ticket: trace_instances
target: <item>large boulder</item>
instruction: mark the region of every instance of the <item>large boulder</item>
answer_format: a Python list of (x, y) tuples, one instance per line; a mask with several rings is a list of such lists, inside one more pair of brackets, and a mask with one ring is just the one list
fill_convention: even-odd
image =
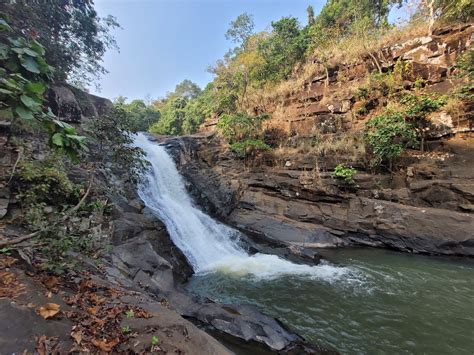
[(108, 99), (93, 95), (72, 86), (64, 84), (58, 84), (50, 87), (47, 97), (49, 106), (55, 115), (65, 122), (74, 123), (81, 123), (86, 118), (98, 117), (106, 113), (112, 106), (112, 102)]

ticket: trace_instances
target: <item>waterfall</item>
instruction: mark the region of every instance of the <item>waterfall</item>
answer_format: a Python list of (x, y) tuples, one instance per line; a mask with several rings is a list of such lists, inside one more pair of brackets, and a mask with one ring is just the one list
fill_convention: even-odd
[(215, 220), (196, 207), (185, 188), (185, 184), (172, 159), (163, 146), (152, 142), (143, 134), (139, 132), (135, 139), (135, 145), (143, 149), (150, 166), (138, 188), (139, 195), (147, 207), (159, 218), (163, 221), (174, 243), (185, 255), (196, 273), (219, 272), (237, 275), (250, 275), (262, 278), (270, 278), (282, 275), (306, 275), (310, 277), (328, 279), (334, 279), (346, 272), (346, 268), (332, 266), (327, 264), (315, 266), (301, 265), (292, 263), (277, 256), (258, 253), (250, 256), (239, 244), (239, 232)]

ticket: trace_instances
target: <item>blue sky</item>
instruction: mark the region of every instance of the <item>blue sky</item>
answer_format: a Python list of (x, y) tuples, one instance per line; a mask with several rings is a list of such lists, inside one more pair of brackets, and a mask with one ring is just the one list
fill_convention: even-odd
[(100, 16), (114, 15), (123, 28), (115, 31), (115, 36), (121, 52), (110, 51), (105, 55), (104, 66), (110, 72), (99, 81), (102, 90), (98, 92), (91, 87), (92, 91), (101, 96), (112, 98), (122, 95), (130, 99), (149, 97), (158, 98), (173, 90), (176, 84), (185, 79), (190, 79), (203, 87), (213, 78), (206, 69), (224, 55), (227, 50), (232, 47), (232, 43), (225, 39), (225, 34), (230, 22), (243, 12), (247, 12), (253, 15), (257, 31), (263, 30), (269, 26), (272, 20), (291, 15), (299, 18), (301, 22), (306, 22), (306, 8), (310, 3), (315, 9), (315, 13), (319, 12), (326, 0), (307, 0), (95, 0), (95, 6)]
[(93, 84), (90, 88), (92, 92), (108, 98), (114, 98), (122, 94), (130, 100), (137, 98), (158, 98), (173, 90), (176, 84), (185, 79), (190, 79), (203, 87), (213, 78), (206, 70), (226, 53), (233, 44), (225, 39), (225, 34), (230, 22), (240, 14), (246, 12), (253, 15), (257, 32), (269, 28), (271, 21), (279, 19), (284, 16), (293, 16), (298, 18), (303, 25), (307, 22), (306, 7), (311, 4), (317, 14), (326, 1), (322, 0), (95, 0), (96, 9), (100, 16), (114, 15), (123, 28), (114, 31), (121, 52), (111, 51), (106, 53), (103, 64), (109, 72), (99, 82), (102, 90), (96, 91)]

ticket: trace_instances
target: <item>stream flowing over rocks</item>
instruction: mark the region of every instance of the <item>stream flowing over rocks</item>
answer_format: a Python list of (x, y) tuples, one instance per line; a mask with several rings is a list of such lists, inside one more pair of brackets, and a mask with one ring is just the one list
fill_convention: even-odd
[[(182, 285), (194, 272), (189, 260), (203, 269), (208, 258), (219, 258), (226, 249), (229, 250), (230, 263), (241, 261), (244, 272), (258, 272), (259, 258), (263, 258), (261, 264), (273, 268), (267, 272), (312, 273), (311, 265), (319, 263), (319, 257), (311, 254), (302, 255), (298, 265), (277, 256), (260, 254), (268, 248), (242, 239), (246, 247), (228, 243), (234, 243), (225, 238), (228, 227), (215, 222), (200, 211), (189, 211), (205, 221), (211, 229), (201, 232), (206, 233), (217, 233), (216, 237), (223, 238), (221, 247), (218, 241), (207, 241), (216, 243), (203, 245), (203, 250), (216, 247), (224, 248), (218, 253), (210, 252), (204, 260), (201, 254), (197, 259), (188, 252), (197, 251), (198, 245), (189, 249), (182, 245), (179, 249), (180, 241), (171, 239), (169, 232), (173, 233), (173, 220), (166, 228), (158, 218), (150, 199), (153, 195), (152, 191), (141, 188), (140, 196), (151, 208), (145, 206), (137, 199), (130, 201), (120, 196), (115, 199), (114, 242), (115, 246), (110, 254), (110, 266), (106, 268), (109, 279), (119, 284), (146, 292), (156, 298), (166, 300), (170, 307), (183, 317), (189, 320), (235, 347), (240, 348), (244, 342), (248, 346), (261, 348), (261, 351), (277, 351), (281, 353), (321, 353), (327, 350), (309, 344), (275, 319), (262, 314), (256, 307), (248, 305), (223, 305), (207, 300), (200, 300), (188, 294)], [(172, 171), (167, 171), (165, 166), (159, 165), (170, 180), (180, 180), (179, 176), (174, 176)], [(294, 260), (294, 255), (284, 250), (277, 250), (276, 253)], [(193, 230), (199, 228), (197, 220), (187, 226)], [(199, 233), (193, 238), (203, 239), (207, 235)], [(164, 188), (155, 182), (150, 188)], [(215, 263), (212, 267), (222, 268), (224, 264)], [(179, 196), (171, 196), (174, 202), (179, 202)], [(166, 204), (155, 208), (174, 208)], [(190, 202), (186, 196), (182, 196), (186, 204)], [(166, 220), (166, 214), (158, 214), (162, 219)], [(192, 240), (188, 239), (181, 242), (192, 244)], [(179, 187), (171, 186), (169, 192)], [(148, 140), (142, 135), (142, 141)], [(181, 223), (180, 228), (187, 227)], [(190, 239), (194, 236), (184, 235)], [(156, 144), (150, 144), (160, 149)], [(249, 267), (244, 266), (249, 261)], [(252, 271), (253, 266), (258, 269)]]
[(444, 255), (474, 256), (474, 216), (462, 207), (474, 203), (474, 184), (471, 178), (474, 159), (470, 149), (454, 141), (451, 148), (456, 150), (456, 157), (436, 170), (427, 178), (422, 174), (415, 178), (395, 176), (391, 183), (394, 188), (379, 190), (370, 175), (358, 174), (356, 181), (359, 187), (354, 193), (338, 189), (337, 183), (327, 174), (323, 179), (327, 187), (305, 183), (307, 172), (295, 161), (290, 168), (284, 169), (265, 166), (248, 167), (234, 157), (213, 133), (196, 135), (165, 139), (164, 143), (187, 181), (190, 192), (204, 209), (227, 223), (245, 232), (256, 240), (279, 244), (291, 249), (352, 246), (366, 246), (388, 248), (407, 252)]

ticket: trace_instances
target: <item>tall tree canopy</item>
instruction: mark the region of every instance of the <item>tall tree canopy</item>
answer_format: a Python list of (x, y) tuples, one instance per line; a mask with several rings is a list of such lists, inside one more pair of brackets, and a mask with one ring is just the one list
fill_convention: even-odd
[(388, 25), (388, 15), (393, 4), (401, 4), (404, 0), (328, 0), (317, 17), (315, 23), (316, 26), (322, 29), (329, 28), (336, 28), (343, 33), (348, 33), (353, 25), (359, 21), (365, 21), (375, 28)]
[(56, 68), (56, 79), (68, 79), (72, 81), (85, 82), (93, 77), (97, 77), (106, 72), (100, 61), (108, 48), (116, 48), (116, 43), (109, 31), (119, 25), (112, 16), (100, 18), (94, 8), (93, 0), (4, 0), (0, 6), (2, 13), (6, 14), (13, 29), (19, 34), (34, 38), (43, 44), (46, 50), (45, 57), (48, 63)]
[(230, 23), (230, 26), (226, 33), (226, 39), (231, 40), (235, 43), (239, 45), (244, 45), (249, 37), (253, 34), (254, 26), (253, 17), (246, 13), (242, 13), (244, 14), (239, 15), (235, 20)]

